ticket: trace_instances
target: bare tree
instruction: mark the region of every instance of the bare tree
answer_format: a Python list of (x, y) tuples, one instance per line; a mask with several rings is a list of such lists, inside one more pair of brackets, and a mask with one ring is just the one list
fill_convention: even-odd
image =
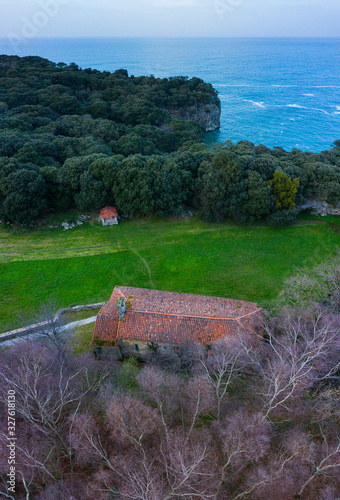
[(102, 463), (112, 474), (104, 486), (106, 489), (113, 480), (118, 484), (120, 497), (129, 499), (162, 500), (173, 498), (214, 498), (217, 466), (209, 434), (202, 432), (197, 432), (196, 425), (201, 415), (213, 408), (215, 403), (210, 386), (204, 377), (195, 377), (187, 382), (175, 375), (165, 373), (153, 368), (145, 367), (138, 377), (139, 384), (145, 389), (147, 400), (151, 402), (154, 408), (148, 406), (137, 398), (117, 392), (108, 403), (106, 412), (105, 433), (106, 438), (102, 435), (93, 417), (81, 415), (75, 417), (71, 441), (76, 453), (76, 460)]
[(168, 374), (158, 368), (150, 367), (145, 367), (140, 373), (137, 378), (139, 384), (143, 391), (145, 396), (149, 402), (157, 407), (161, 419), (164, 432), (167, 433), (170, 425), (179, 413), (181, 405), (180, 400), (180, 393), (183, 383), (179, 377), (173, 374)]
[(318, 424), (324, 421), (330, 426), (333, 426), (335, 429), (340, 419), (340, 389), (336, 386), (331, 385), (323, 388), (318, 388), (310, 395), (312, 396), (311, 403), (312, 401), (311, 410), (311, 420), (313, 424)]
[(264, 411), (264, 418), (268, 417), (275, 410), (281, 408), (288, 409), (288, 405), (294, 397), (298, 397), (305, 389), (309, 388), (318, 381), (331, 377), (337, 368), (338, 360), (333, 361), (331, 353), (337, 350), (339, 346), (339, 336), (340, 332), (338, 320), (317, 311), (317, 315), (308, 322), (301, 316), (295, 319), (287, 317), (280, 334), (274, 334), (271, 328), (266, 328), (266, 335), (268, 340), (266, 361), (261, 365), (261, 380), (262, 386), (259, 391), (263, 399)]
[[(44, 434), (48, 435), (52, 432), (58, 434), (58, 425), (69, 408), (80, 401), (90, 389), (91, 382), (87, 381), (85, 392), (81, 390), (83, 375), (86, 380), (86, 369), (79, 369), (73, 373), (62, 359), (59, 364), (48, 350), (30, 343), (29, 353), (26, 345), (11, 359), (1, 359), (0, 372), (4, 390), (14, 390), (16, 394), (16, 411), (25, 421), (30, 423)], [(1, 391), (0, 398), (5, 401), (5, 391)], [(17, 364), (14, 369), (12, 362), (14, 360)]]
[(320, 427), (323, 441), (316, 455), (311, 464), (309, 476), (300, 489), (295, 498), (301, 498), (308, 487), (320, 476), (328, 476), (332, 472), (336, 472), (340, 470), (340, 438), (336, 437), (331, 444)]
[(6, 498), (13, 500), (15, 500), (15, 497), (9, 493), (9, 491), (7, 487), (8, 486), (5, 486), (6, 490), (6, 492), (0, 491), (0, 495)]
[(61, 317), (56, 317), (56, 313), (58, 309), (56, 301), (52, 299), (50, 299), (40, 305), (39, 309), (32, 319), (33, 323), (38, 325), (36, 332), (38, 339), (47, 341), (49, 345), (54, 346), (58, 353), (58, 355), (66, 360), (66, 353), (68, 349), (67, 343), (69, 339), (69, 333), (64, 329)]
[(289, 487), (286, 480), (290, 470), (289, 468), (290, 464), (295, 458), (297, 454), (288, 454), (281, 452), (267, 455), (267, 464), (262, 463), (250, 471), (246, 476), (245, 481), (239, 491), (231, 496), (231, 500), (243, 500), (247, 499), (258, 500), (277, 498), (284, 500), (290, 500), (292, 497), (287, 487)]
[(186, 380), (181, 377), (172, 374), (168, 374), (159, 369), (151, 367), (146, 367), (140, 373), (138, 377), (138, 381), (149, 401), (157, 406), (162, 423), (164, 431), (167, 435), (171, 423), (176, 420), (181, 422), (183, 428), (185, 428), (189, 439), (190, 435), (196, 424), (200, 416), (206, 414), (214, 409), (215, 405), (212, 388), (206, 376), (204, 375), (195, 376)]
[[(3, 354), (0, 358), (0, 376), (2, 382), (0, 388), (0, 403), (6, 404), (8, 390), (15, 391), (16, 399), (16, 414), (18, 421), (18, 429), (21, 433), (16, 445), (17, 451), (18, 465), (23, 476), (22, 482), (24, 487), (29, 489), (29, 473), (43, 480), (56, 480), (60, 473), (60, 463), (67, 461), (69, 466), (68, 474), (73, 474), (72, 457), (73, 449), (69, 446), (68, 437), (71, 423), (67, 421), (69, 415), (77, 413), (83, 404), (91, 405), (98, 388), (105, 376), (105, 371), (98, 378), (91, 378), (86, 367), (76, 368), (65, 362), (64, 357), (60, 358), (58, 352), (38, 343), (31, 342), (21, 344)], [(0, 440), (6, 441), (6, 433), (1, 433)]]
[(205, 375), (194, 376), (181, 386), (180, 400), (180, 404), (182, 428), (185, 429), (185, 438), (184, 443), (187, 443), (191, 438), (191, 436), (200, 418), (210, 413), (215, 409), (216, 405), (213, 391), (208, 379)]
[(161, 452), (161, 462), (164, 468), (167, 485), (167, 493), (165, 500), (174, 498), (185, 499), (183, 498), (200, 499), (216, 498), (217, 466), (217, 459), (211, 445), (211, 440), (209, 434), (193, 432), (189, 441), (186, 434), (181, 430), (171, 432), (169, 441), (162, 441)]
[[(121, 394), (116, 394), (110, 402), (107, 411), (106, 432), (110, 439), (105, 443), (98, 429), (98, 425), (90, 415), (76, 415), (71, 439), (73, 447), (76, 451), (78, 461), (85, 463), (90, 463), (94, 460), (105, 465), (114, 476), (105, 476), (105, 488), (111, 488), (109, 483), (118, 482), (122, 498), (134, 499), (157, 500), (159, 491), (158, 476), (154, 468), (155, 459), (151, 453), (147, 444), (148, 439), (152, 439), (161, 425), (157, 411), (145, 406), (140, 400)], [(117, 448), (122, 452), (117, 455)]]
[(128, 440), (136, 449), (140, 449), (143, 443), (148, 437), (153, 436), (156, 431), (161, 427), (161, 422), (157, 410), (147, 406), (137, 399), (130, 396), (118, 393), (112, 398), (107, 411), (107, 415), (109, 427), (114, 434), (114, 437), (124, 440)]
[[(185, 382), (182, 378), (172, 375), (168, 375), (153, 368), (145, 368), (138, 377), (139, 382), (152, 401), (157, 405), (163, 428), (163, 437), (160, 450), (161, 460), (166, 474), (168, 492), (166, 498), (209, 498), (215, 496), (212, 492), (211, 478), (215, 476), (216, 466), (214, 470), (209, 466), (213, 463), (210, 440), (206, 435), (198, 439), (195, 427), (200, 417), (213, 409), (215, 405), (212, 390), (206, 376), (197, 376)], [(181, 430), (176, 432), (171, 429), (169, 425), (176, 414), (181, 423)]]
[(22, 325), (29, 325), (27, 326), (35, 325), (37, 334), (40, 335), (45, 336), (51, 340), (54, 344), (65, 344), (65, 339), (62, 333), (62, 322), (60, 318), (56, 318), (56, 314), (59, 308), (57, 301), (51, 298), (45, 301), (40, 303), (39, 308), (32, 314), (23, 314), (17, 317)]
[(248, 466), (257, 462), (268, 453), (270, 445), (270, 432), (269, 423), (263, 419), (263, 415), (259, 413), (253, 415), (243, 410), (231, 414), (224, 421), (215, 423), (214, 427), (214, 431), (216, 435), (216, 440), (219, 446), (221, 455), (223, 458), (220, 479), (218, 489), (219, 492), (227, 481), (229, 483), (235, 481), (240, 473)]
[(239, 377), (244, 368), (245, 350), (246, 340), (241, 338), (241, 336), (226, 338), (212, 344), (208, 351), (204, 346), (196, 346), (196, 358), (202, 371), (205, 375), (209, 384), (213, 387), (214, 393), (217, 403), (217, 419), (220, 418), (222, 402), (226, 396), (228, 390)]

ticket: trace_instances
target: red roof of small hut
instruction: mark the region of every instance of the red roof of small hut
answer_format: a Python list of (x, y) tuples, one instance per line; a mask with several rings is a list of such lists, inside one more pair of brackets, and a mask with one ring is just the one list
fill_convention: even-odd
[(111, 218), (113, 217), (117, 217), (118, 215), (117, 209), (115, 207), (107, 206), (102, 209), (101, 208), (100, 215), (101, 219)]

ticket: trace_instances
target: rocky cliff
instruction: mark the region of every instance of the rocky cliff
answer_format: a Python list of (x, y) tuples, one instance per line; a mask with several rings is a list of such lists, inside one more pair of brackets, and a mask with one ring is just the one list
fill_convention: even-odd
[(216, 104), (214, 103), (204, 104), (200, 103), (193, 106), (183, 108), (173, 109), (167, 109), (172, 119), (183, 120), (188, 120), (193, 121), (201, 125), (205, 128), (206, 132), (214, 131), (220, 128), (221, 107), (220, 103)]
[(340, 216), (340, 203), (338, 203), (334, 206), (329, 204), (325, 201), (309, 200), (308, 202), (303, 205), (298, 206), (296, 207), (300, 210), (312, 209), (311, 210), (312, 215), (324, 216), (331, 215), (336, 215)]

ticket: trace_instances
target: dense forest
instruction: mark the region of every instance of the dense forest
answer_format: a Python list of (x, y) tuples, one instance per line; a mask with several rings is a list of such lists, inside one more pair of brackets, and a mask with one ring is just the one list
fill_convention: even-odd
[(84, 211), (97, 210), (107, 203), (116, 205), (121, 214), (140, 216), (151, 214), (170, 215), (181, 213), (184, 207), (194, 207), (208, 220), (220, 220), (229, 215), (243, 222), (264, 218), (272, 225), (291, 224), (297, 217), (296, 205), (310, 199), (326, 200), (333, 205), (340, 200), (340, 141), (335, 141), (333, 149), (316, 154), (295, 150), (287, 152), (278, 147), (271, 150), (264, 146), (242, 141), (235, 145), (229, 142), (211, 147), (204, 143), (205, 129), (193, 121), (172, 120), (171, 111), (194, 106), (201, 110), (212, 104), (221, 106), (214, 87), (197, 78), (178, 77), (159, 79), (152, 77), (129, 77), (126, 70), (118, 70), (113, 73), (80, 68), (75, 64), (53, 63), (38, 57), (0, 56), (0, 219), (5, 222), (27, 224), (50, 211), (64, 211), (72, 207)]
[[(264, 338), (231, 337), (210, 346), (210, 355), (202, 345), (188, 342), (182, 344), (176, 361), (155, 357), (147, 365), (130, 358), (122, 362), (97, 360), (89, 353), (75, 355), (71, 337), (56, 324), (42, 332), (39, 340), (26, 340), (0, 351), (0, 495), (13, 500), (108, 500), (112, 499), (143, 500), (197, 499), (206, 500), (338, 500), (340, 493), (339, 471), (340, 461), (339, 418), (339, 279), (340, 261), (339, 255), (315, 269), (291, 278), (283, 290), (280, 314), (266, 321)], [(9, 450), (7, 410), (16, 417), (16, 469), (9, 477)], [(16, 483), (15, 495), (10, 480)], [(51, 319), (43, 315), (36, 319)]]

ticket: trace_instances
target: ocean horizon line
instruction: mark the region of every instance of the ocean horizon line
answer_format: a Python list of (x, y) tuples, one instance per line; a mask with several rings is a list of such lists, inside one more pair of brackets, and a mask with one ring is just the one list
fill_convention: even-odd
[[(340, 40), (340, 36), (284, 36), (236, 36), (172, 36), (111, 36), (51, 36), (47, 37), (39, 36), (35, 36), (32, 40), (92, 40), (90, 39), (99, 40), (123, 40), (130, 39), (134, 40), (138, 39), (153, 40), (157, 39), (168, 40), (200, 40), (204, 39), (211, 40)], [(10, 36), (0, 36), (0, 41), (8, 40)], [(27, 39), (28, 43), (31, 39)]]

